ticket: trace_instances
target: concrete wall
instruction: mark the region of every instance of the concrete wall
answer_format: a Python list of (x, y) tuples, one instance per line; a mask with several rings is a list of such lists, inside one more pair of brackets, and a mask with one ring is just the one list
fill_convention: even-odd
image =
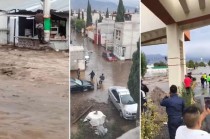
[[(139, 33), (140, 24), (136, 22), (132, 22), (130, 21), (128, 22), (120, 23), (116, 23), (115, 26), (114, 44), (114, 55), (115, 53), (117, 57), (123, 60), (124, 59), (132, 59), (133, 51), (134, 53), (137, 49), (137, 41), (139, 40), (140, 32)], [(116, 38), (116, 29), (121, 31), (120, 38), (119, 40), (117, 36)], [(124, 49), (123, 51), (123, 46), (125, 50), (125, 55), (124, 57), (122, 56)]]
[[(100, 30), (100, 32), (102, 35), (101, 44), (104, 45), (105, 45), (106, 42), (113, 43), (113, 39), (114, 27), (114, 21), (110, 19), (105, 19), (100, 23), (98, 23), (98, 30)], [(105, 38), (102, 37), (105, 36)]]
[[(18, 24), (19, 20), (19, 18), (17, 17), (10, 17), (9, 26), (9, 43), (13, 44), (14, 42), (14, 36), (18, 36), (19, 32)], [(16, 20), (16, 30), (14, 35), (14, 30), (15, 18)], [(18, 39), (16, 37), (15, 41), (16, 45), (18, 43)]]
[(130, 14), (132, 15), (131, 20), (132, 22), (136, 22), (140, 23), (140, 14), (138, 13), (133, 13), (135, 14)]
[(6, 13), (0, 12), (0, 44), (7, 44), (7, 16), (3, 14), (5, 14)]
[(79, 67), (81, 70), (85, 70), (85, 51), (83, 46), (72, 46), (69, 48), (70, 52), (70, 60), (71, 70), (77, 70)]
[(88, 33), (88, 38), (91, 38), (89, 39), (94, 40), (94, 32), (92, 31), (88, 31), (87, 35)]

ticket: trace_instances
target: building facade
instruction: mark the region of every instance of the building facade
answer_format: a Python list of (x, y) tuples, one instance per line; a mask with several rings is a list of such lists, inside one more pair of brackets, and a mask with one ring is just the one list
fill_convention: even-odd
[(120, 59), (121, 60), (132, 59), (133, 52), (134, 53), (137, 49), (137, 43), (139, 39), (140, 35), (139, 31), (140, 27), (140, 23), (139, 22), (127, 21), (125, 22), (117, 22), (115, 23), (114, 34), (114, 47), (113, 51), (114, 55)]

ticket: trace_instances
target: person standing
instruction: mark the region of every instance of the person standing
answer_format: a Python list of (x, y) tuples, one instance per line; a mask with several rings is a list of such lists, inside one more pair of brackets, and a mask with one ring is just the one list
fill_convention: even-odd
[(168, 127), (170, 138), (171, 139), (175, 139), (175, 135), (177, 128), (183, 124), (182, 116), (184, 109), (184, 100), (180, 97), (178, 96), (177, 91), (177, 86), (173, 85), (171, 85), (170, 90), (170, 96), (165, 96), (161, 102), (160, 101), (160, 105), (166, 107), (166, 112), (168, 116)]
[(207, 76), (205, 72), (203, 75), (204, 81), (206, 84), (207, 87)]
[(207, 77), (207, 81), (209, 84), (209, 89), (210, 87), (210, 73)]
[(90, 76), (92, 82), (95, 75), (94, 71), (92, 70), (93, 71), (89, 74)]
[(192, 80), (189, 76), (185, 75), (184, 83), (187, 95), (188, 94), (189, 95), (191, 91), (191, 86)]
[(200, 79), (201, 81), (202, 88), (204, 88), (204, 84), (205, 80), (202, 75)]
[(190, 106), (184, 111), (183, 118), (185, 125), (180, 126), (177, 130), (176, 133), (175, 139), (210, 139), (210, 134), (208, 132), (201, 130), (201, 126), (203, 121), (206, 117), (206, 116), (210, 115), (210, 109), (208, 108), (204, 108), (203, 112), (201, 113), (198, 107), (197, 107), (193, 105), (191, 106)]
[(42, 11), (43, 10), (37, 10), (37, 12), (35, 16), (36, 28), (36, 29), (38, 36), (39, 42), (42, 44), (44, 44), (44, 17)]
[(80, 78), (80, 68), (78, 68), (77, 72), (77, 76), (79, 80)]
[(100, 78), (99, 83), (99, 84), (103, 84), (102, 83), (105, 79), (104, 74), (103, 74), (98, 78)]
[(192, 74), (192, 72), (190, 72), (186, 75), (192, 80), (193, 79)]
[(147, 108), (146, 103), (147, 105), (147, 99), (146, 98), (147, 94), (149, 91), (148, 87), (144, 84), (143, 85), (143, 80), (141, 80), (141, 111), (144, 112), (145, 112)]

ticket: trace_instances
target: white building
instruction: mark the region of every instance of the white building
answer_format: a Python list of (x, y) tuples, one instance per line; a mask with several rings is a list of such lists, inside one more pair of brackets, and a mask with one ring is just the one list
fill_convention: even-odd
[(70, 46), (69, 51), (70, 49), (70, 56), (71, 70), (78, 70), (76, 69), (80, 68), (80, 70), (85, 70), (85, 51), (83, 46)]
[(137, 43), (139, 39), (140, 35), (140, 22), (127, 21), (125, 22), (117, 22), (115, 23), (114, 36), (114, 52), (113, 50), (114, 55), (118, 57), (120, 60), (131, 59), (133, 54), (137, 49)]
[(105, 48), (112, 47), (113, 47), (113, 41), (114, 33), (114, 29), (115, 21), (110, 18), (104, 18), (101, 23), (98, 23), (98, 29), (101, 35), (101, 42), (100, 40), (101, 45), (107, 47)]

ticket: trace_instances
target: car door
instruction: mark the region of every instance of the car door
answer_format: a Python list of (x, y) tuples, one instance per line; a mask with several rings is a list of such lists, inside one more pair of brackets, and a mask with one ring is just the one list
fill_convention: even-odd
[(121, 110), (121, 105), (119, 104), (121, 104), (119, 95), (120, 94), (116, 93), (116, 108), (119, 110)]
[(71, 92), (76, 92), (77, 90), (77, 84), (74, 82), (72, 80), (70, 86), (71, 84)]
[(113, 103), (115, 106), (116, 108), (116, 96), (115, 98), (116, 93), (117, 93), (115, 89), (111, 89), (110, 92), (111, 90), (110, 94), (110, 98)]
[(72, 81), (71, 82), (71, 91), (73, 92), (77, 92), (82, 90), (83, 89), (82, 86), (81, 86), (78, 84)]
[(112, 101), (117, 109), (119, 110), (119, 97), (118, 99), (119, 96), (117, 91), (115, 90), (113, 90), (113, 100)]

